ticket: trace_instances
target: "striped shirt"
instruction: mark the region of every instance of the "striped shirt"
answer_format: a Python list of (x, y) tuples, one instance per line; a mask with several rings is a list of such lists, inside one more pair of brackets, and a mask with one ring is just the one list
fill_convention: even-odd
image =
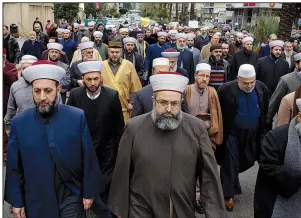
[(225, 70), (223, 62), (221, 63), (218, 62), (212, 63), (212, 61), (210, 57), (209, 63), (211, 66), (211, 72), (210, 77), (209, 86), (213, 86), (216, 89), (218, 89), (219, 86), (225, 83)]

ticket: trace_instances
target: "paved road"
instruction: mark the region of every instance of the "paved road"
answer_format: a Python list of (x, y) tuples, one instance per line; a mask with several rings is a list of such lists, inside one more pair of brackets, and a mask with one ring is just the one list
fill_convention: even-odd
[[(235, 207), (233, 212), (229, 212), (229, 218), (253, 218), (253, 199), (255, 183), (258, 169), (257, 163), (254, 167), (245, 172), (240, 175), (241, 186), (243, 191), (243, 194), (235, 197)], [(4, 218), (15, 218), (10, 214), (9, 210), (9, 206), (5, 201), (3, 210), (4, 208), (3, 214), (4, 212)], [(96, 217), (90, 211), (87, 218), (91, 218)], [(203, 216), (197, 215), (196, 218), (203, 218), (206, 216)]]

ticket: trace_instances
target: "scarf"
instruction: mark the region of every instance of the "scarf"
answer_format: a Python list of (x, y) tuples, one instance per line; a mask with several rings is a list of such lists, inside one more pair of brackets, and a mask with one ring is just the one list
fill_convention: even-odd
[(144, 41), (141, 42), (137, 41), (137, 44), (136, 44), (138, 52), (143, 58), (144, 56)]
[[(301, 146), (300, 137), (296, 127), (299, 124), (297, 116), (291, 122), (288, 132), (288, 141), (285, 153), (284, 167), (288, 169), (301, 170)], [(301, 218), (301, 188), (299, 187), (298, 191), (292, 196), (288, 199), (278, 194), (277, 199), (275, 203), (272, 217), (275, 218), (289, 217), (292, 218)]]

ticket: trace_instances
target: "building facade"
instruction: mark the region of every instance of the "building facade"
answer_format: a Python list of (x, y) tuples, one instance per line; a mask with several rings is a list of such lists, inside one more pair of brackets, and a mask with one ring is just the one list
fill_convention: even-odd
[(42, 24), (44, 29), (46, 24), (47, 20), (54, 22), (53, 5), (53, 3), (4, 3), (3, 6), (3, 24), (9, 26), (12, 24), (16, 24), (18, 27), (19, 33), (22, 34), (27, 35), (29, 31), (33, 31), (33, 23), (35, 20), (37, 16)]

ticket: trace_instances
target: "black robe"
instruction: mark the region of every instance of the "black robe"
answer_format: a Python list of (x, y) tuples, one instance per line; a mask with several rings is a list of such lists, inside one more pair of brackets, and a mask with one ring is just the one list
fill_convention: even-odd
[(71, 90), (70, 96), (68, 100), (67, 105), (73, 106), (82, 109), (85, 113), (87, 120), (89, 130), (91, 135), (98, 160), (103, 177), (105, 188), (104, 196), (103, 197), (105, 202), (108, 196), (111, 180), (115, 164), (119, 142), (124, 128), (124, 120), (121, 106), (117, 91), (114, 90), (107, 87), (102, 87), (101, 90), (100, 95), (94, 100), (89, 99), (85, 87), (79, 87)]
[(279, 59), (275, 61), (271, 56), (267, 56), (267, 57), (260, 58), (257, 62), (256, 67), (256, 75), (257, 79), (265, 84), (268, 87), (271, 97), (274, 92), (281, 77), (289, 73), (289, 66), (288, 62), (280, 58)]
[(288, 134), (289, 124), (285, 124), (268, 132), (263, 141), (262, 146), (260, 157), (259, 166), (260, 166), (255, 187), (254, 202), (254, 218), (270, 218), (272, 215), (275, 202), (276, 202), (277, 197), (278, 193), (287, 198), (291, 197), (297, 191), (300, 186), (301, 178), (301, 174), (295, 171), (289, 171), (283, 167), (286, 149), (288, 141)]
[(253, 52), (250, 54), (249, 55), (244, 52), (244, 50), (241, 50), (233, 55), (233, 61), (231, 67), (232, 68), (231, 73), (230, 80), (235, 80), (237, 77), (238, 71), (240, 66), (244, 64), (249, 64), (254, 66), (255, 69), (258, 58), (255, 52)]

